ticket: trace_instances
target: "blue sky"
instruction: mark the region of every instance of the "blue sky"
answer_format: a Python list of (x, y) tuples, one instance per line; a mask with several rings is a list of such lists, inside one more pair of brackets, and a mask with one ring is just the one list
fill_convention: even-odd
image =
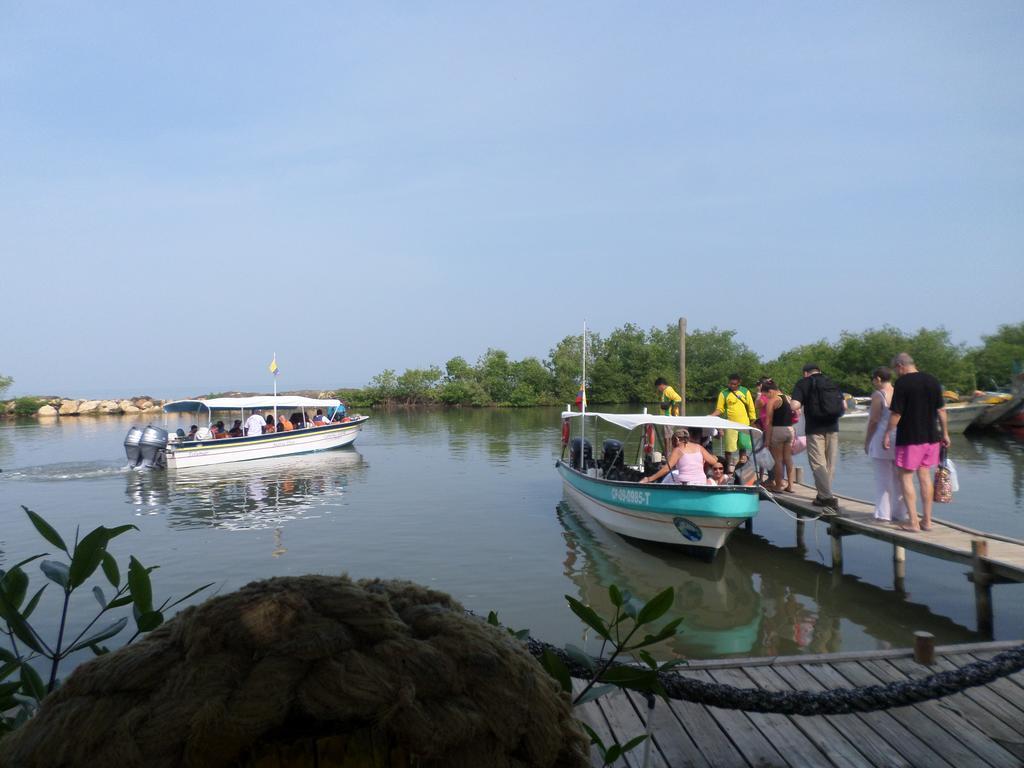
[(603, 334), (628, 321), (649, 328), (686, 315), (692, 328), (737, 328), (740, 339), (766, 357), (803, 342), (888, 323), (908, 329), (944, 325), (966, 344), (1003, 323), (1020, 322), (1024, 226), (1024, 3), (1008, 2), (702, 4), (664, 3), (200, 4), (6, 2), (0, 2), (0, 254), (2, 282), (0, 372), (16, 377), (15, 393), (171, 395), (270, 385), (265, 367), (276, 350), (285, 388), (361, 385), (381, 369), (440, 364), (457, 353), (473, 360), (491, 346), (539, 358), (583, 321)]

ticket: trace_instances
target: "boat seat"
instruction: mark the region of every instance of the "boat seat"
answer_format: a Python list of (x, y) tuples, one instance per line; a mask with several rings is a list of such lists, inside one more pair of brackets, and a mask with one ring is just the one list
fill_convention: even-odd
[(212, 438), (212, 434), (211, 430), (207, 427), (203, 427), (197, 430), (195, 440), (208, 440)]

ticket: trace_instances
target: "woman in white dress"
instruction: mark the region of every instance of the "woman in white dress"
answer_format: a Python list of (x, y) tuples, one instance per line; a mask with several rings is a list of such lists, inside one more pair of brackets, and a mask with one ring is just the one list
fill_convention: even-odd
[(876, 493), (874, 516), (877, 521), (896, 522), (905, 519), (906, 515), (899, 478), (894, 462), (894, 453), (895, 435), (890, 435), (890, 449), (883, 449), (883, 439), (889, 419), (891, 398), (893, 394), (892, 373), (889, 368), (883, 366), (875, 369), (872, 375), (872, 384), (875, 389), (872, 395), (864, 448), (865, 452), (872, 460)]

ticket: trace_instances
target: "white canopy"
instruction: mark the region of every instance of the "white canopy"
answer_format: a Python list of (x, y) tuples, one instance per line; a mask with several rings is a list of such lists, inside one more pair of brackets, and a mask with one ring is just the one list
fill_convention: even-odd
[(233, 410), (272, 409), (276, 407), (282, 409), (307, 407), (308, 408), (335, 408), (341, 405), (341, 401), (337, 399), (318, 399), (299, 396), (284, 396), (263, 395), (247, 397), (200, 399), (175, 401), (165, 404), (163, 410), (168, 413), (194, 411), (204, 408), (212, 410)]
[(717, 417), (705, 416), (669, 416), (653, 414), (625, 414), (588, 411), (586, 413), (571, 411), (562, 412), (562, 418), (569, 418), (585, 416), (598, 418), (629, 430), (648, 424), (675, 427), (725, 430), (730, 429), (755, 432), (760, 435), (761, 431), (754, 426), (741, 424)]

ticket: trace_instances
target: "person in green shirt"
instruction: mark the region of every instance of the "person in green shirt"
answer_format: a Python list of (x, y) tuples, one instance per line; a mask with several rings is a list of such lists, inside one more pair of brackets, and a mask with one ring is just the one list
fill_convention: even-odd
[(661, 395), (660, 406), (662, 415), (679, 416), (681, 412), (682, 397), (670, 386), (664, 378), (660, 377), (655, 380), (655, 387)]
[[(734, 373), (729, 376), (727, 389), (720, 391), (715, 409), (710, 416), (722, 416), (730, 421), (748, 425), (756, 421), (756, 412), (753, 400), (749, 390), (741, 385), (741, 377)], [(726, 429), (724, 434), (726, 467), (728, 471), (732, 471), (731, 456), (739, 448), (739, 459), (738, 463), (742, 463), (747, 453), (753, 449), (749, 432), (739, 432), (738, 430)]]

